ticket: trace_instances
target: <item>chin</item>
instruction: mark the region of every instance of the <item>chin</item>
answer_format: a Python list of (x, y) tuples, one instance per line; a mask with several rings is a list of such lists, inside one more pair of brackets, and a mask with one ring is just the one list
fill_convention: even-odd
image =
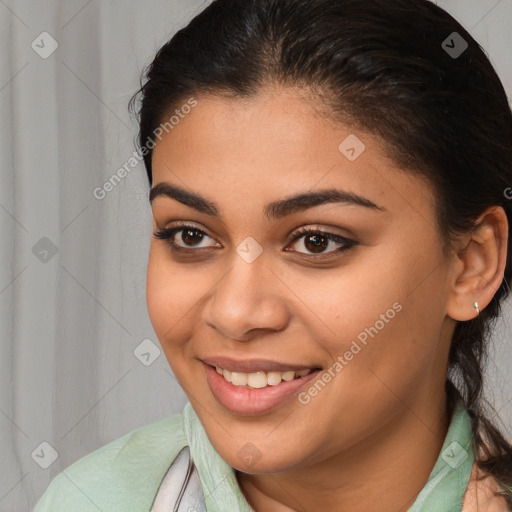
[[(225, 462), (236, 470), (248, 474), (255, 474), (278, 473), (287, 471), (299, 465), (308, 455), (299, 453), (300, 446), (285, 446), (279, 442), (276, 444), (269, 443), (260, 450), (257, 442), (238, 443), (234, 442), (224, 448), (213, 445)], [(276, 453), (276, 448), (279, 444), (287, 453)], [(242, 447), (236, 449), (233, 448), (234, 445)]]

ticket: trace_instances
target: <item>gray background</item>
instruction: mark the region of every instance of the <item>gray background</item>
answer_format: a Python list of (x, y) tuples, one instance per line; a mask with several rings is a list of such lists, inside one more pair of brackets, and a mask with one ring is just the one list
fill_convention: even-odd
[[(146, 267), (151, 228), (147, 181), (141, 163), (101, 201), (92, 194), (132, 156), (137, 128), (127, 113), (127, 102), (139, 83), (140, 72), (168, 37), (204, 7), (205, 3), (197, 0), (108, 0), (68, 0), (64, 1), (0, 0), (0, 146), (1, 168), (0, 205), (1, 260), (0, 267), (0, 511), (30, 511), (53, 477), (75, 460), (138, 427), (180, 411), (186, 401), (162, 353), (156, 358), (158, 343), (147, 314), (145, 298)], [(489, 54), (510, 95), (512, 85), (512, 0), (441, 0), (437, 3), (457, 17)], [(512, 425), (510, 307), (505, 307), (505, 318), (497, 324), (489, 369), (487, 395), (493, 398), (507, 425)], [(30, 46), (45, 30), (59, 43), (56, 52), (44, 59)], [(152, 354), (147, 367), (133, 353), (145, 338)], [(50, 443), (59, 456), (46, 470), (51, 451), (43, 442)], [(50, 39), (44, 39), (39, 52), (48, 51)]]

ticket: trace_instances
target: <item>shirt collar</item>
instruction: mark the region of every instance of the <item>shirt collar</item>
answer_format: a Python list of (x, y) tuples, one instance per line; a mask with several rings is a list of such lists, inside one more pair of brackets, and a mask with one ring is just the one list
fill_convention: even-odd
[[(474, 458), (472, 443), (471, 421), (460, 397), (455, 405), (447, 434), (438, 458), (426, 483), (408, 512), (460, 512), (462, 505), (465, 491), (467, 487)], [(201, 482), (208, 512), (222, 512), (226, 510), (242, 512), (254, 512), (246, 500), (238, 484), (235, 470), (224, 461), (212, 446), (200, 421), (189, 401), (183, 411), (183, 426), (193, 460), (197, 468)]]

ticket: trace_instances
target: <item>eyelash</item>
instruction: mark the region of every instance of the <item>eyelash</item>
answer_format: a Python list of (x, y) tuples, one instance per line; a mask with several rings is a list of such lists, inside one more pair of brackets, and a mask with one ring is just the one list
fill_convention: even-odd
[[(298, 253), (316, 259), (330, 257), (334, 254), (339, 254), (349, 250), (358, 244), (356, 242), (336, 234), (318, 229), (314, 229), (306, 227), (302, 227), (297, 230), (292, 237), (290, 244), (295, 242), (306, 235), (313, 234), (319, 234), (331, 241), (344, 244), (344, 246), (334, 250), (324, 253), (314, 254)], [(172, 239), (178, 232), (187, 230), (187, 229), (212, 238), (206, 231), (180, 221), (179, 225), (156, 232), (154, 235), (157, 239), (166, 240), (172, 251), (186, 254), (197, 253), (206, 248), (193, 249), (193, 248), (186, 249), (177, 245)]]

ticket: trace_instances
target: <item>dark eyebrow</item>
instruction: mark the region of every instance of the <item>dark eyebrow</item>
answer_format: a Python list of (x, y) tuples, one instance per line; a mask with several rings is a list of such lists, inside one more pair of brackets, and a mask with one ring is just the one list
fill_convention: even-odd
[[(336, 189), (325, 189), (313, 192), (306, 192), (267, 204), (264, 208), (264, 212), (267, 218), (271, 220), (278, 219), (297, 212), (328, 203), (344, 203), (357, 205), (376, 210), (387, 211), (384, 207), (379, 206), (370, 200), (355, 193)], [(165, 196), (176, 200), (202, 213), (213, 216), (219, 216), (220, 210), (216, 204), (194, 193), (185, 190), (165, 182), (161, 182), (156, 185), (150, 190), (149, 198), (150, 204), (157, 196)]]

